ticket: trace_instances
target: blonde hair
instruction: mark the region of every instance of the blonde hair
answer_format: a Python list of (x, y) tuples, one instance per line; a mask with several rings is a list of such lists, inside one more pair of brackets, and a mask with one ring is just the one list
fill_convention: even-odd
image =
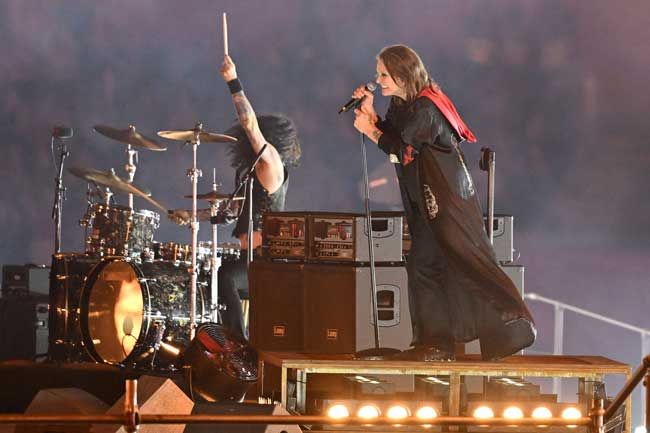
[[(431, 80), (427, 71), (422, 61), (417, 53), (409, 47), (404, 45), (391, 45), (383, 48), (377, 56), (377, 60), (381, 60), (393, 80), (405, 90), (407, 103), (412, 102), (423, 89), (430, 86), (439, 91), (439, 87), (435, 82)], [(397, 103), (401, 103), (401, 99), (393, 96), (393, 101)]]

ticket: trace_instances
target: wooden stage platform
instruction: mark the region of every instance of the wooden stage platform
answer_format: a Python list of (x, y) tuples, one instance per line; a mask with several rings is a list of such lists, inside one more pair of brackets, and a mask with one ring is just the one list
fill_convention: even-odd
[[(382, 360), (368, 360), (354, 359), (352, 355), (316, 355), (280, 352), (261, 351), (259, 355), (259, 369), (258, 394), (264, 396), (264, 376), (269, 370), (269, 365), (280, 369), (281, 400), (284, 407), (288, 407), (288, 382), (290, 375), (296, 379), (296, 409), (300, 414), (305, 412), (307, 386), (309, 375), (322, 374), (353, 374), (449, 376), (449, 416), (460, 416), (461, 380), (462, 376), (505, 377), (545, 377), (578, 378), (578, 396), (590, 401), (593, 390), (593, 381), (603, 381), (605, 375), (624, 375), (627, 380), (631, 375), (631, 366), (599, 356), (514, 355), (498, 361), (482, 361), (478, 355), (462, 355), (454, 362), (429, 362)], [(627, 417), (628, 427), (631, 422), (631, 400), (627, 399)]]

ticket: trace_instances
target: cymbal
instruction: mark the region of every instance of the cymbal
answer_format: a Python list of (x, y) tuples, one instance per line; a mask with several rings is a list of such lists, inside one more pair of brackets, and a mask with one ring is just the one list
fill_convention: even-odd
[(106, 171), (76, 167), (72, 167), (67, 170), (75, 176), (90, 182), (110, 188), (114, 192), (129, 194), (141, 197), (162, 211), (167, 213), (167, 209), (151, 197), (151, 191), (138, 187), (117, 176), (112, 170)]
[[(226, 200), (230, 198), (230, 194), (226, 194), (215, 191), (212, 191), (207, 193), (201, 194), (197, 194), (197, 199), (200, 200), (217, 201), (221, 201)], [(243, 200), (246, 198), (242, 196), (236, 196), (238, 197), (233, 197), (233, 201)], [(185, 195), (184, 198), (192, 198), (192, 195)]]
[(198, 123), (193, 130), (172, 130), (160, 131), (157, 133), (159, 136), (170, 140), (186, 142), (193, 142), (198, 139), (200, 142), (223, 143), (232, 143), (238, 141), (237, 138), (231, 136), (204, 131), (201, 123)]
[(159, 144), (156, 141), (137, 132), (134, 126), (130, 124), (127, 129), (122, 130), (104, 125), (96, 125), (92, 128), (97, 132), (111, 139), (134, 146), (154, 151), (165, 151), (166, 147)]

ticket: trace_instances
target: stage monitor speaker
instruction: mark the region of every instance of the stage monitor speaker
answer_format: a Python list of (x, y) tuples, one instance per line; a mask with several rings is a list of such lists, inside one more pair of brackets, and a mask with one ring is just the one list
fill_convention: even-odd
[[(281, 405), (267, 405), (243, 403), (221, 402), (216, 403), (196, 403), (191, 413), (195, 414), (238, 415), (290, 415)], [(253, 424), (188, 424), (185, 429), (185, 433), (301, 433), (301, 429), (296, 425), (275, 425)]]
[[(147, 376), (142, 376), (138, 379), (137, 390), (137, 398), (140, 414), (165, 414), (186, 415), (191, 413), (194, 403), (172, 380), (163, 377)], [(142, 424), (139, 429), (139, 433), (180, 433), (184, 431), (185, 424)], [(116, 425), (94, 425), (93, 433), (125, 433), (124, 427)], [(124, 395), (105, 413), (110, 414), (119, 414), (123, 412), (124, 402)]]
[(250, 316), (249, 330), (251, 343), (255, 348), (263, 350), (292, 351), (302, 351), (304, 343), (304, 298), (303, 277), (304, 265), (299, 263), (281, 263), (254, 261), (249, 272)]
[(3, 297), (14, 296), (22, 296), (30, 294), (42, 294), (47, 295), (49, 291), (49, 276), (50, 272), (49, 267), (42, 265), (4, 265), (2, 268), (2, 286), (1, 293)]
[[(293, 351), (319, 354), (336, 353), (354, 353), (374, 346), (370, 268), (343, 264), (307, 264), (264, 262), (254, 262), (250, 275), (251, 287), (251, 316), (250, 333), (252, 343), (257, 349), (275, 351)], [(412, 333), (408, 302), (407, 276), (404, 266), (377, 266), (376, 273), (380, 342), (382, 347), (405, 349), (411, 344)]]
[[(372, 309), (372, 291), (369, 267), (324, 265), (307, 265), (305, 269), (305, 351), (309, 353), (353, 353), (375, 347), (374, 334), (374, 323)], [(380, 346), (404, 350), (409, 347), (412, 339), (412, 329), (408, 304), (407, 274), (404, 266), (377, 266), (375, 270), (376, 278)]]
[[(76, 388), (57, 388), (55, 389), (44, 389), (38, 392), (26, 410), (24, 414), (35, 415), (49, 415), (64, 414), (87, 415), (103, 415), (109, 406), (101, 400), (86, 391)], [(15, 433), (30, 433), (34, 432), (53, 433), (59, 432), (64, 433), (81, 433), (91, 432), (92, 427), (91, 424), (53, 424), (17, 424), (15, 428)]]

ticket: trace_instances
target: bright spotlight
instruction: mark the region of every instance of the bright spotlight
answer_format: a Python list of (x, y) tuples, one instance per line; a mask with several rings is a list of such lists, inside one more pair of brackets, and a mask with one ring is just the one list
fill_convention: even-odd
[(578, 419), (582, 417), (582, 414), (580, 410), (575, 407), (568, 407), (563, 410), (561, 414), (561, 418), (569, 420), (572, 419)]
[(349, 417), (349, 411), (347, 407), (345, 405), (341, 404), (336, 404), (329, 407), (329, 408), (327, 412), (327, 416), (334, 419), (340, 419)]
[(505, 409), (503, 413), (503, 417), (507, 419), (520, 419), (524, 417), (523, 411), (518, 407), (514, 406), (510, 406)]
[(647, 433), (645, 426), (638, 426), (634, 428), (634, 433)]
[(357, 417), (364, 419), (374, 419), (380, 416), (380, 411), (378, 407), (374, 405), (368, 404), (364, 404), (366, 405), (361, 406), (357, 412)]
[(419, 408), (418, 408), (416, 412), (416, 416), (418, 419), (427, 420), (432, 419), (437, 417), (438, 415), (437, 411), (432, 407), (428, 406), (423, 406)]
[[(568, 407), (563, 410), (561, 414), (561, 418), (567, 420), (579, 419), (582, 415), (581, 411), (578, 409), (574, 407)], [(566, 427), (570, 428), (574, 428), (577, 426), (575, 425), (569, 425)]]
[(545, 419), (552, 418), (552, 414), (551, 412), (548, 408), (543, 406), (539, 406), (534, 409), (532, 413), (532, 417), (534, 418), (541, 419)]
[(494, 413), (492, 409), (486, 406), (480, 406), (475, 409), (473, 413), (473, 417), (479, 419), (487, 419), (492, 418), (494, 417)]
[(410, 415), (408, 408), (402, 405), (398, 404), (389, 407), (386, 413), (386, 416), (391, 419), (398, 420), (404, 419)]

